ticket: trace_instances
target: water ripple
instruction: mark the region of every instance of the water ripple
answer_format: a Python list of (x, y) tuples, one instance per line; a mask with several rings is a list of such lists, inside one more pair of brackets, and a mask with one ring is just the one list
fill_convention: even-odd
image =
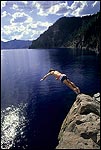
[(26, 122), (26, 120), (24, 114), (24, 108), (26, 107), (26, 103), (25, 105), (21, 104), (19, 105), (18, 106), (18, 107), (13, 106), (13, 105), (8, 107), (4, 110), (1, 111), (1, 149), (10, 149), (14, 143), (14, 139), (15, 139), (18, 133), (21, 133), (19, 134), (23, 135), (23, 130), (25, 126)]

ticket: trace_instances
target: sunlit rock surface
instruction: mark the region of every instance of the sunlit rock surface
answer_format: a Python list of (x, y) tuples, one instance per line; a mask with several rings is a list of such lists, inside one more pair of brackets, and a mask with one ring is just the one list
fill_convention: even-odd
[[(100, 149), (100, 97), (100, 93), (96, 93), (98, 94), (93, 96), (94, 97), (89, 97), (91, 96), (83, 94), (79, 94), (76, 99), (65, 119), (63, 122), (58, 138), (59, 139), (59, 143), (56, 148), (57, 149)], [(97, 96), (97, 99), (96, 97)]]

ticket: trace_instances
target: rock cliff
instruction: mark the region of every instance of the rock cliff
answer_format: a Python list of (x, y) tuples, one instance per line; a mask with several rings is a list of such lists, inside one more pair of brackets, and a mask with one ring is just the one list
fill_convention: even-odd
[(62, 124), (58, 138), (59, 139), (59, 143), (56, 148), (57, 149), (100, 149), (100, 102), (98, 98), (97, 100), (95, 96), (93, 97), (90, 96), (85, 94), (79, 94), (76, 99), (76, 100), (72, 106), (70, 110)]

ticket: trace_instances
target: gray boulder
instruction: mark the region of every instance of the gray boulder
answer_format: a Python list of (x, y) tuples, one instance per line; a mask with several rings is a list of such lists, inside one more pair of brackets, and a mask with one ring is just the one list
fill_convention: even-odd
[(76, 100), (72, 106), (61, 127), (60, 132), (58, 138), (59, 139), (59, 143), (56, 148), (57, 149), (100, 149), (100, 103), (96, 102), (93, 98), (88, 95), (83, 94), (79, 94), (76, 99)]

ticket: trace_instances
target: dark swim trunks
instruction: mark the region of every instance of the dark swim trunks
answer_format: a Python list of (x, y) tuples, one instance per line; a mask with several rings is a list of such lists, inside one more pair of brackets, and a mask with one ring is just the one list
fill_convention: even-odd
[(59, 79), (59, 81), (60, 79), (62, 83), (63, 81), (68, 79), (66, 75), (64, 74), (62, 74)]

